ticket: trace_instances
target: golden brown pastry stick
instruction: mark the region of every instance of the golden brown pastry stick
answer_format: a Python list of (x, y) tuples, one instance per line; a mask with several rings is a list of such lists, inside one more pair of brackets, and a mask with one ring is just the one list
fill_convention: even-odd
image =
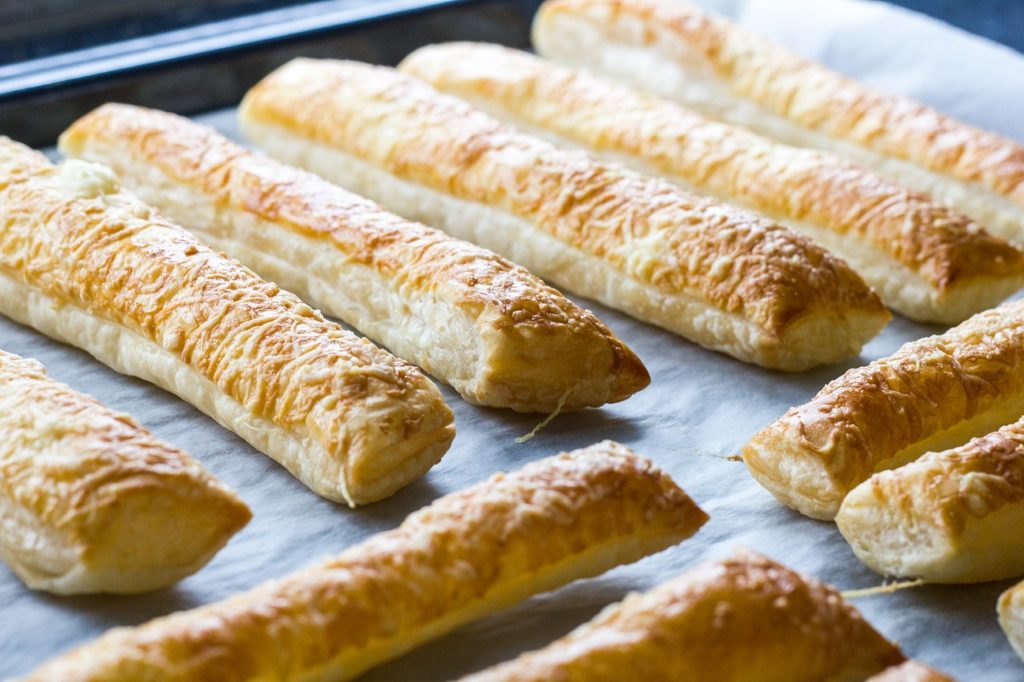
[(1017, 243), (1024, 243), (1024, 148), (1017, 142), (963, 123), (908, 98), (875, 90), (808, 60), (725, 19), (710, 15), (684, 0), (548, 0), (537, 13), (533, 31), (534, 46), (543, 56), (622, 79), (641, 89), (672, 99), (714, 117), (749, 128), (789, 144), (824, 149), (852, 159), (905, 185), (922, 190), (951, 203), (993, 231)]
[(1010, 643), (1018, 655), (1024, 661), (1024, 581), (1004, 592), (999, 599), (997, 608), (999, 622)]
[(743, 551), (728, 560), (707, 562), (643, 594), (633, 594), (608, 607), (589, 622), (546, 647), (466, 678), (462, 682), (544, 682), (557, 681), (616, 682), (633, 679), (648, 682), (787, 682), (858, 681), (904, 659), (898, 648), (879, 634), (832, 587), (802, 575), (764, 557)]
[(511, 124), (563, 146), (583, 148), (647, 174), (661, 176), (690, 190), (757, 211), (807, 236), (847, 261), (891, 308), (916, 320), (954, 324), (998, 303), (1024, 285), (1024, 253), (985, 230), (966, 216), (923, 194), (906, 189), (841, 158), (821, 152), (782, 145), (737, 126), (713, 122), (670, 101), (645, 96), (625, 86), (556, 65), (520, 51), (479, 43), (453, 43), (424, 47), (407, 56), (399, 68)]
[(219, 255), (122, 189), (108, 168), (75, 160), (54, 167), (42, 155), (5, 138), (0, 139), (0, 313), (86, 351), (119, 372), (143, 378), (183, 398), (286, 467), (295, 476), (322, 496), (355, 504), (384, 498), (437, 463), (454, 437), (452, 415), (437, 388), (415, 368), (351, 334), (234, 261)]
[(216, 680), (226, 682), (263, 679), (346, 680), (421, 643), (534, 594), (662, 550), (693, 534), (708, 518), (667, 475), (625, 447), (608, 441), (536, 462), (515, 473), (495, 475), (483, 483), (449, 495), (407, 518), (398, 529), (375, 536), (326, 562), (215, 604), (158, 619), (138, 628), (119, 628), (39, 668), (27, 679), (78, 682)]
[(851, 491), (844, 500), (836, 518), (837, 525), (859, 558), (874, 570), (885, 575), (921, 578), (930, 582), (953, 583), (998, 580), (1024, 575), (1024, 419), (958, 447), (941, 452), (931, 452), (897, 469), (877, 473)]
[(769, 221), (687, 193), (668, 184), (526, 136), (465, 104), (391, 69), (352, 62), (298, 59), (273, 72), (247, 94), (239, 111), (244, 133), (279, 159), (304, 167), (397, 211), (499, 252), (560, 286), (659, 325), (703, 345), (764, 366), (797, 370), (851, 356), (884, 325), (888, 316), (877, 297), (850, 268), (810, 242)]
[(127, 415), (110, 410), (96, 400), (48, 377), (41, 364), (0, 350), (0, 556), (30, 588), (61, 594), (80, 594), (97, 592), (136, 593), (165, 587), (198, 570), (252, 517), (249, 509), (236, 495), (184, 452), (161, 441)]
[(649, 376), (640, 360), (593, 315), (582, 309), (525, 270), (488, 251), (397, 216), (314, 175), (250, 153), (207, 128), (173, 115), (125, 105), (108, 104), (83, 117), (61, 136), (60, 148), (67, 155), (109, 165), (135, 194), (219, 248), (323, 310), (338, 317), (454, 387), (470, 402), (524, 411), (545, 412), (591, 406), (622, 400), (649, 383)]
[(813, 518), (833, 519), (847, 493), (877, 471), (910, 462), (927, 451), (952, 448), (976, 436), (986, 434), (1024, 414), (1024, 301), (1015, 301), (977, 315), (945, 333), (905, 344), (893, 355), (852, 370), (825, 386), (809, 403), (790, 409), (784, 416), (755, 435), (744, 448), (744, 458), (753, 476), (783, 503)]
[(869, 678), (866, 682), (956, 682), (954, 679), (927, 666), (917, 661), (909, 660), (899, 665), (891, 667), (880, 673)]

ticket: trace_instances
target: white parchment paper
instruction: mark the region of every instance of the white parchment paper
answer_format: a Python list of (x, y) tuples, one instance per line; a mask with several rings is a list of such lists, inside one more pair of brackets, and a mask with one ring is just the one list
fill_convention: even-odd
[[(114, 626), (141, 623), (153, 617), (210, 602), (307, 565), (400, 522), (408, 514), (441, 495), (538, 458), (610, 437), (630, 445), (669, 471), (712, 517), (697, 536), (659, 555), (541, 597), (453, 633), (365, 676), (365, 680), (447, 680), (543, 645), (581, 623), (629, 591), (649, 588), (703, 559), (722, 556), (739, 546), (756, 549), (845, 589), (877, 585), (881, 579), (858, 562), (833, 525), (809, 520), (782, 507), (752, 480), (743, 464), (727, 460), (754, 432), (849, 368), (893, 352), (901, 343), (941, 330), (897, 319), (852, 362), (793, 376), (746, 366), (586, 301), (579, 301), (593, 310), (642, 357), (654, 377), (652, 386), (620, 405), (560, 416), (528, 444), (514, 443), (538, 418), (469, 406), (445, 388), (457, 420), (458, 436), (444, 460), (426, 476), (388, 501), (353, 511), (318, 498), (271, 461), (185, 403), (141, 381), (116, 374), (87, 355), (0, 318), (0, 348), (42, 361), (52, 376), (134, 415), (163, 438), (187, 450), (241, 494), (254, 510), (254, 519), (206, 568), (171, 589), (145, 596), (60, 598), (30, 591), (0, 565), (0, 677), (25, 673), (44, 660)], [(1010, 50), (888, 5), (850, 0), (709, 0), (708, 4), (808, 55), (875, 85), (910, 94), (966, 120), (1024, 140), (1024, 58)], [(995, 598), (1010, 582), (972, 586), (928, 587), (856, 601), (877, 629), (900, 642), (906, 652), (965, 680), (1024, 681), (1024, 665), (1013, 654), (995, 621)], [(202, 119), (234, 136), (232, 112), (221, 112)]]

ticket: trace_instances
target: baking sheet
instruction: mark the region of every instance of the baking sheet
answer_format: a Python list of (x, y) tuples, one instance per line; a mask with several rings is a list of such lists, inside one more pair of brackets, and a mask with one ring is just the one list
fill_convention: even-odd
[[(0, 677), (25, 673), (45, 659), (117, 625), (139, 624), (153, 617), (213, 601), (301, 567), (399, 523), (404, 516), (444, 494), (525, 462), (610, 437), (630, 445), (669, 471), (712, 517), (697, 536), (663, 553), (595, 579), (580, 582), (464, 628), (365, 675), (364, 680), (447, 680), (543, 645), (581, 623), (629, 591), (649, 588), (703, 559), (722, 556), (739, 546), (756, 549), (844, 589), (879, 585), (880, 578), (858, 563), (833, 525), (809, 520), (782, 507), (752, 480), (742, 463), (727, 460), (753, 433), (848, 368), (891, 353), (903, 342), (941, 330), (897, 319), (853, 361), (793, 376), (744, 365), (582, 300), (642, 357), (654, 376), (651, 387), (621, 404), (559, 417), (530, 442), (517, 445), (513, 439), (529, 430), (539, 418), (466, 405), (447, 387), (445, 393), (456, 414), (458, 435), (446, 458), (425, 477), (387, 501), (353, 511), (318, 498), (271, 461), (185, 403), (143, 382), (116, 374), (87, 355), (0, 318), (0, 348), (41, 360), (52, 376), (132, 414), (160, 436), (190, 452), (243, 497), (254, 510), (254, 520), (203, 570), (169, 590), (143, 596), (59, 598), (29, 591), (4, 567), (0, 565)], [(709, 4), (813, 57), (877, 85), (911, 94), (969, 121), (1024, 140), (1024, 59), (1014, 52), (888, 5), (850, 0), (755, 0), (748, 2), (718, 0)], [(884, 634), (899, 641), (907, 653), (967, 680), (1006, 682), (1024, 679), (1024, 666), (1013, 654), (995, 621), (995, 598), (1010, 582), (974, 586), (928, 587), (856, 600), (857, 605)], [(235, 136), (232, 112), (219, 112), (202, 119)]]

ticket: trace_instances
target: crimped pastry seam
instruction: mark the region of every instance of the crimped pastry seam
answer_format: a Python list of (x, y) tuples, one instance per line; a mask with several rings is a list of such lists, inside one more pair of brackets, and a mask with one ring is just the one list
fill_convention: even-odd
[(955, 447), (974, 437), (988, 433), (1024, 414), (1024, 301), (1014, 301), (978, 314), (948, 332), (907, 343), (893, 355), (852, 370), (826, 385), (810, 402), (794, 408), (755, 435), (744, 448), (744, 458), (753, 476), (785, 504), (815, 518), (833, 519), (845, 495), (877, 470), (905, 464), (927, 451)]
[(833, 588), (753, 553), (741, 552), (729, 559), (702, 564), (645, 593), (628, 595), (623, 601), (608, 607), (589, 622), (546, 647), (466, 678), (462, 682), (544, 682), (555, 680), (617, 681), (631, 678), (648, 682), (785, 682), (858, 681), (904, 659), (898, 648), (875, 631)]
[(351, 324), (453, 386), (471, 402), (526, 411), (551, 412), (564, 396), (563, 410), (622, 400), (650, 382), (641, 361), (596, 318), (520, 267), (488, 251), (401, 218), (314, 175), (250, 153), (207, 128), (173, 115), (126, 105), (107, 104), (80, 119), (62, 135), (60, 147), (66, 154), (111, 166), (136, 194), (208, 241), (321, 308)]
[(877, 473), (847, 494), (836, 518), (837, 525), (859, 558), (874, 570), (885, 575), (921, 578), (931, 582), (976, 582), (1006, 579), (1024, 574), (1024, 418), (951, 450), (927, 453), (915, 461), (895, 469)]
[(533, 24), (533, 44), (541, 55), (618, 77), (640, 87), (791, 144), (826, 149), (855, 160), (916, 189), (923, 190), (959, 207), (991, 230), (1018, 243), (1024, 243), (1024, 147), (1010, 139), (965, 124), (904, 96), (878, 91), (799, 56), (784, 47), (681, 0), (551, 0), (540, 7)]
[(126, 414), (114, 412), (92, 398), (48, 377), (40, 363), (0, 351), (0, 528), (0, 556), (29, 587), (59, 594), (134, 593), (163, 588), (200, 569), (252, 516), (248, 508), (236, 495), (184, 452), (161, 441)]
[(356, 504), (384, 498), (438, 461), (453, 437), (452, 415), (437, 388), (416, 369), (331, 323), (294, 297), (231, 260), (218, 255), (119, 187), (116, 178), (106, 168), (74, 160), (53, 167), (43, 156), (5, 138), (0, 143), (0, 312), (89, 352), (113, 368), (144, 378), (186, 399), (286, 466), (298, 479), (323, 496)]
[(849, 262), (892, 308), (917, 320), (954, 324), (999, 302), (1024, 284), (1024, 254), (957, 211), (918, 192), (910, 191), (831, 154), (778, 144), (738, 126), (714, 122), (669, 101), (646, 96), (621, 85), (560, 66), (516, 50), (480, 43), (452, 43), (423, 47), (403, 59), (400, 69), (505, 121), (565, 146), (581, 147), (646, 173), (666, 177), (689, 189), (763, 213), (816, 240)]
[(632, 561), (690, 537), (708, 518), (667, 475), (622, 445), (608, 441), (533, 463), (514, 473), (496, 475), (484, 482), (442, 498), (406, 519), (399, 528), (373, 537), (333, 559), (217, 603), (165, 617), (136, 628), (120, 628), (39, 668), (27, 680), (101, 681), (215, 679), (225, 681), (265, 679), (348, 680), (368, 668), (459, 625), (540, 591)]
[(741, 359), (784, 369), (799, 369), (848, 356), (883, 325), (887, 316), (877, 298), (845, 264), (777, 224), (686, 193), (665, 183), (561, 149), (521, 134), (457, 100), (390, 69), (351, 62), (295, 60), (271, 74), (248, 93), (239, 110), (243, 131), (270, 153), (377, 200), (399, 213), (443, 227), (446, 231), (494, 249), (568, 289), (589, 296)]

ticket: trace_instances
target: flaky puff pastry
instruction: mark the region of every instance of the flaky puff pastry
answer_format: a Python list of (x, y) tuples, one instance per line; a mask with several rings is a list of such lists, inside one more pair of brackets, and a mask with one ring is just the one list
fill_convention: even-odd
[(952, 583), (997, 580), (1024, 575), (1024, 419), (958, 447), (940, 452), (930, 452), (915, 461), (898, 468), (877, 473), (851, 491), (844, 500), (836, 517), (837, 525), (859, 558), (875, 571), (887, 575), (922, 578), (930, 582)]
[(272, 679), (344, 680), (463, 624), (534, 594), (664, 549), (693, 534), (708, 518), (667, 475), (622, 445), (608, 441), (529, 464), (517, 473), (496, 475), (482, 483), (449, 495), (407, 518), (399, 528), (376, 536), (326, 562), (218, 603), (165, 617), (137, 628), (120, 628), (39, 668), (26, 679), (72, 682), (217, 680), (223, 682)]
[(41, 364), (0, 350), (0, 556), (29, 587), (64, 595), (100, 592), (134, 593), (163, 588), (198, 570), (252, 517), (248, 507), (232, 492), (184, 452), (161, 441), (127, 415), (110, 410), (96, 400), (48, 377)]
[(138, 196), (219, 248), (323, 310), (344, 320), (401, 356), (455, 387), (467, 400), (484, 405), (542, 412), (591, 406), (622, 400), (650, 383), (642, 362), (593, 315), (583, 310), (529, 272), (488, 251), (397, 216), (314, 175), (253, 154), (207, 128), (177, 116), (126, 105), (107, 104), (82, 118), (62, 135), (59, 148), (68, 155), (109, 165)]
[(113, 174), (103, 166), (74, 160), (53, 167), (42, 155), (5, 138), (0, 139), (0, 312), (55, 338), (80, 347), (118, 371), (143, 378), (187, 400), (285, 466), (295, 476), (322, 496), (355, 504), (384, 498), (438, 462), (454, 437), (453, 417), (438, 389), (420, 371), (350, 333), (236, 262), (216, 253), (121, 188)]
[(660, 175), (688, 189), (758, 211), (806, 235), (848, 262), (878, 293), (889, 307), (916, 320), (954, 324), (1005, 299), (1024, 284), (1024, 252), (991, 235), (970, 218), (921, 193), (904, 188), (834, 155), (780, 144), (738, 126), (714, 122), (668, 100), (649, 97), (627, 87), (497, 45), (454, 43), (424, 47), (406, 57), (399, 68), (512, 124), (565, 146), (582, 147), (645, 173)]
[(464, 678), (462, 682), (619, 682), (624, 679), (651, 682), (860, 682), (868, 676), (904, 659), (898, 648), (875, 631), (833, 588), (757, 554), (741, 552), (729, 559), (705, 563), (645, 593), (628, 595), (622, 602), (609, 606), (589, 622), (546, 647), (490, 669)]
[(1024, 660), (1024, 581), (1005, 591), (999, 599), (997, 609), (999, 622), (1010, 643), (1018, 655)]
[(869, 678), (866, 682), (956, 682), (954, 679), (917, 661), (910, 660), (896, 666), (891, 667), (880, 673)]
[(678, 101), (717, 118), (750, 128), (788, 144), (825, 149), (855, 160), (905, 185), (927, 192), (955, 205), (998, 234), (1024, 244), (1024, 147), (1012, 140), (968, 125), (908, 98), (876, 90), (801, 57), (782, 46), (702, 10), (686, 0), (548, 0), (537, 13), (533, 29), (533, 44), (542, 56), (611, 75), (640, 88)]
[(239, 110), (244, 133), (272, 155), (314, 171), (396, 211), (497, 251), (558, 285), (675, 332), (704, 346), (768, 367), (797, 370), (848, 357), (883, 326), (889, 317), (876, 296), (846, 264), (777, 224), (688, 193), (668, 184), (525, 135), (458, 100), (393, 70), (354, 62), (298, 59), (273, 72), (247, 94)]
[(835, 516), (845, 495), (875, 472), (908, 463), (927, 451), (952, 448), (1016, 419), (1024, 412), (1024, 301), (1014, 301), (976, 315), (948, 332), (907, 343), (891, 356), (851, 370), (825, 386), (809, 403), (795, 407), (754, 436), (743, 449), (744, 459), (753, 476), (783, 503), (813, 518), (830, 519)]

